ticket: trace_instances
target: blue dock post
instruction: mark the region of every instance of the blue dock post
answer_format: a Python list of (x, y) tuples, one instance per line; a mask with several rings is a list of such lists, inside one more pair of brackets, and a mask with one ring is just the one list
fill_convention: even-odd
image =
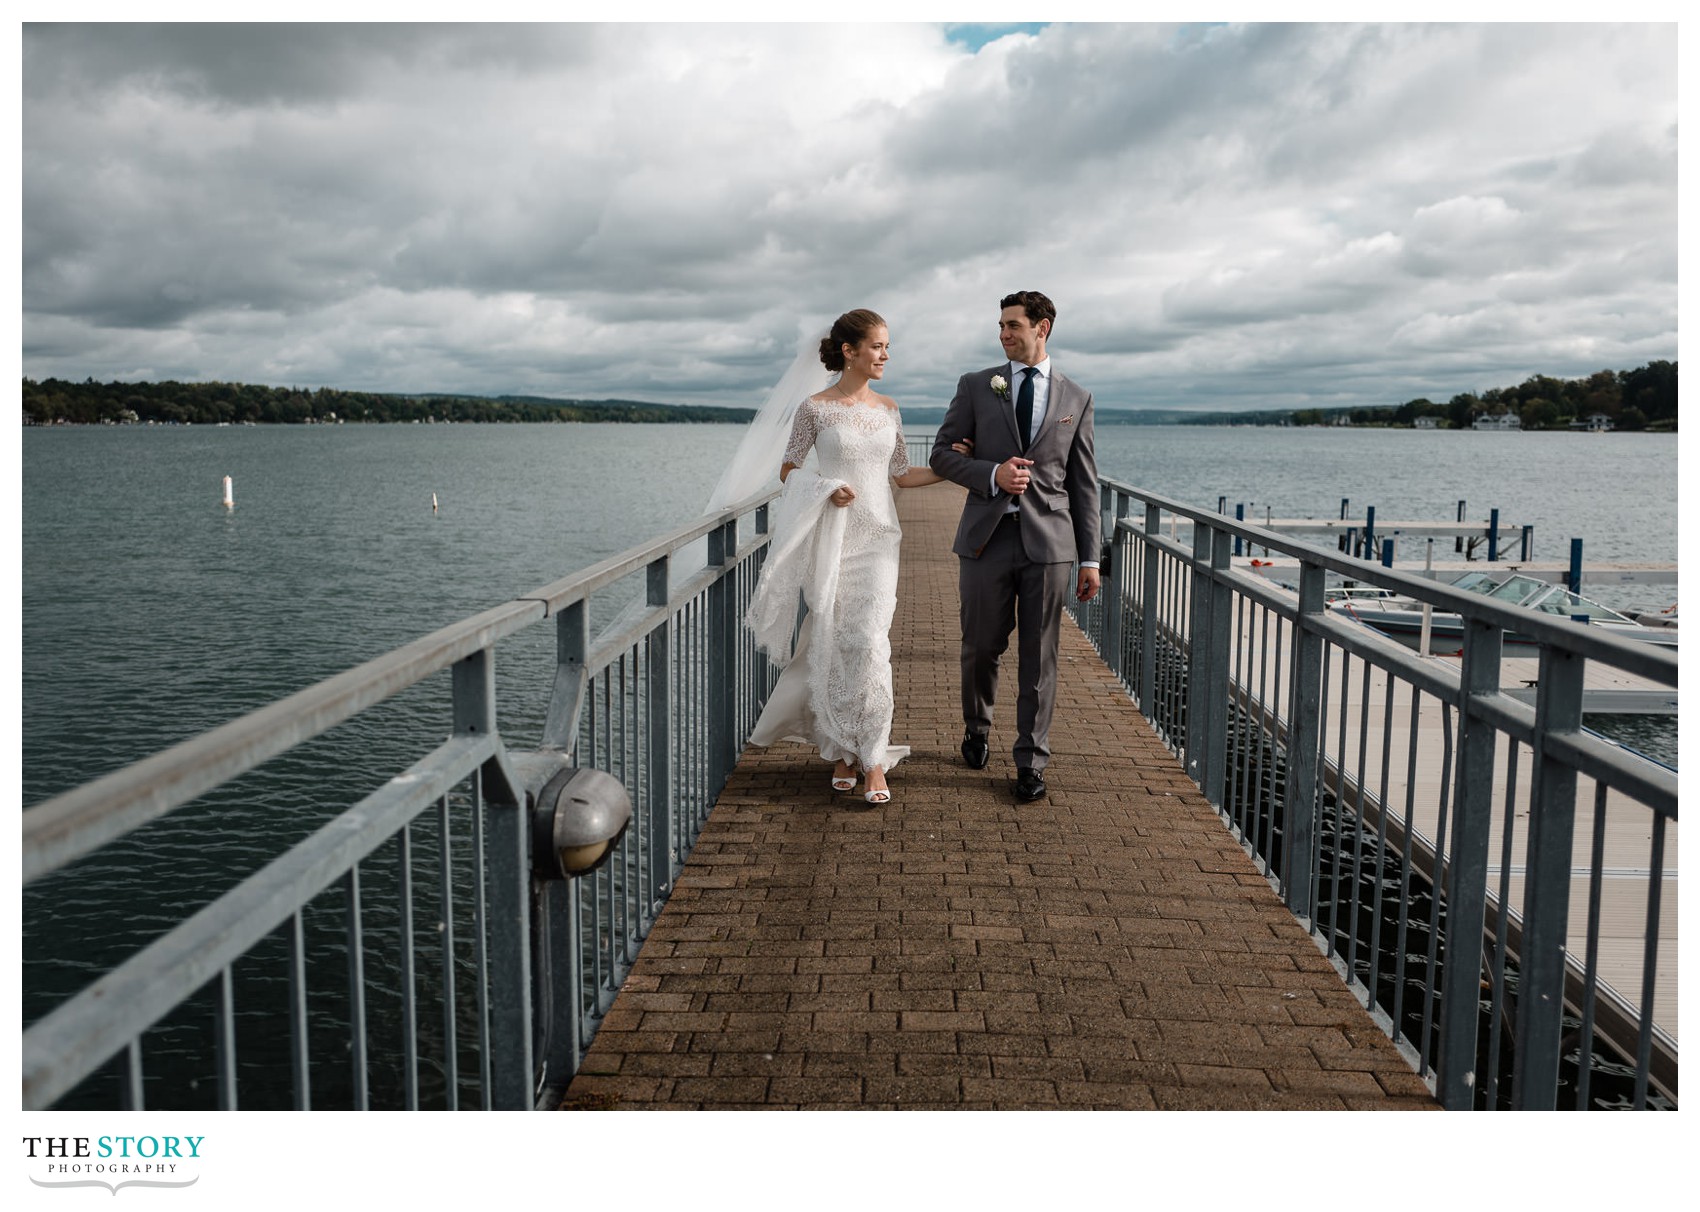
[(1495, 562), (1498, 557), (1499, 510), (1495, 508), (1490, 511), (1490, 517), (1488, 539), (1488, 553), (1487, 558), (1489, 562)]
[(1345, 520), (1348, 511), (1349, 503), (1349, 498), (1341, 498), (1340, 519)]
[[(1458, 500), (1456, 521), (1462, 526), (1466, 513), (1466, 500)], [(1461, 533), (1455, 537), (1455, 552), (1460, 553), (1464, 552), (1464, 537)]]
[(1391, 536), (1382, 541), (1381, 562), (1385, 567), (1392, 568), (1394, 561), (1395, 537)]
[(1573, 593), (1579, 593), (1581, 588), (1583, 539), (1574, 537), (1571, 541), (1569, 570), (1566, 579), (1566, 588)]
[(1531, 558), (1533, 525), (1523, 525), (1522, 530), (1520, 559), (1526, 562)]
[[(1233, 551), (1233, 555), (1237, 557), (1242, 555), (1242, 537), (1236, 533), (1234, 538)], [(1236, 507), (1235, 517), (1238, 522), (1243, 522), (1245, 519), (1245, 503), (1238, 503)]]
[(1375, 519), (1375, 506), (1368, 506), (1366, 513), (1366, 520), (1363, 539), (1363, 559), (1374, 559), (1375, 541), (1374, 535)]
[(1225, 495), (1219, 495), (1218, 502), (1218, 514), (1226, 514), (1226, 499)]

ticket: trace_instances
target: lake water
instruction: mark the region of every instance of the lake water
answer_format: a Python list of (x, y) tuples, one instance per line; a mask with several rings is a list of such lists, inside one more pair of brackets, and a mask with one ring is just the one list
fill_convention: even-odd
[[(697, 515), (742, 430), (714, 425), (399, 426), (25, 429), (23, 437), (23, 800), (32, 803), (616, 552)], [(1665, 435), (1491, 434), (1370, 430), (1102, 426), (1098, 436), (1102, 473), (1198, 505), (1246, 503), (1248, 515), (1337, 517), (1342, 497), (1387, 519), (1451, 519), (1461, 498), (1474, 518), (1497, 506), (1503, 522), (1535, 525), (1534, 555), (1564, 560), (1572, 537), (1583, 537), (1588, 561), (1675, 561), (1677, 441)], [(1615, 602), (1657, 609), (1675, 599), (1674, 586), (1617, 588)], [(234, 479), (234, 509), (221, 506), (222, 476)]]
[[(32, 804), (640, 542), (698, 514), (742, 430), (732, 425), (371, 426), (24, 429), (22, 447), (22, 803)], [(1537, 558), (1565, 559), (1571, 536), (1584, 538), (1589, 561), (1674, 561), (1677, 557), (1677, 440), (1669, 436), (1102, 426), (1098, 435), (1102, 473), (1202, 507), (1246, 502), (1248, 515), (1338, 517), (1341, 497), (1386, 519), (1451, 519), (1461, 498), (1474, 518), (1497, 506), (1504, 522), (1534, 525)], [(26, 1022), (195, 905), (202, 904), (416, 757), (448, 731), (446, 694), (429, 688), (410, 693), (30, 889), (23, 900)], [(523, 747), (546, 706), (553, 629), (536, 627), (497, 665), (504, 735)], [(1607, 603), (1658, 609), (1676, 598), (1673, 586), (1623, 590)], [(234, 509), (220, 502), (223, 476), (233, 477)]]

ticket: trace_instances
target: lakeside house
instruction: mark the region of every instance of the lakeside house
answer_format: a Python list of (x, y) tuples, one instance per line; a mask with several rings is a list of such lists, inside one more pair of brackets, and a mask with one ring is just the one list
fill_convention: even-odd
[(1479, 415), (1474, 418), (1472, 428), (1476, 430), (1521, 430), (1521, 421), (1519, 415), (1510, 411), (1495, 415)]

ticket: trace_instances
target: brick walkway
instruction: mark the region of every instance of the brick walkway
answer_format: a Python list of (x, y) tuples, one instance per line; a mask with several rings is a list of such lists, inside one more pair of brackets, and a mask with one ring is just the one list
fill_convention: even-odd
[(948, 550), (962, 491), (941, 485), (900, 494), (905, 536), (893, 645), (896, 709), (893, 740), (915, 750), (890, 778), (895, 802), (876, 808), (828, 789), (829, 766), (797, 744), (745, 751), (674, 891), (569, 1091), (566, 1105), (591, 1108), (930, 1108), (1313, 1109), (1434, 1107), (1427, 1090), (1287, 911), (1069, 619), (1065, 619), (1048, 799), (1018, 808), (1011, 796), (1015, 650), (1007, 654), (989, 768), (971, 772), (959, 760), (956, 558)]

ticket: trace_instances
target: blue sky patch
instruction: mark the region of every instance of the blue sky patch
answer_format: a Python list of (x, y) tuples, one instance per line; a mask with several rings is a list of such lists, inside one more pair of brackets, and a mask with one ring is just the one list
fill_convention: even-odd
[(962, 46), (975, 53), (987, 44), (1007, 35), (1016, 33), (1035, 34), (1050, 24), (1043, 22), (1022, 23), (947, 23), (944, 28), (948, 42)]

